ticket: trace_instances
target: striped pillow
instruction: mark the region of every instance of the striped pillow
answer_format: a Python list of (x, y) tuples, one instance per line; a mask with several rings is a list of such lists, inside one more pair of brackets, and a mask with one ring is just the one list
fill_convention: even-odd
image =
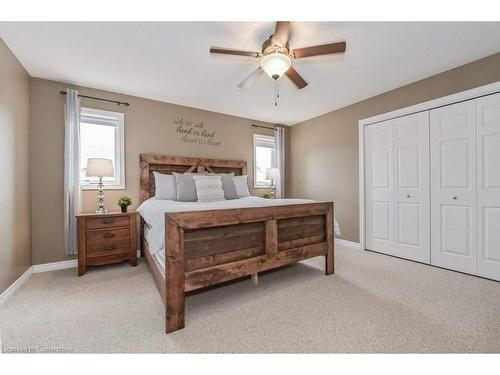
[(202, 176), (194, 175), (193, 178), (195, 182), (197, 196), (199, 200), (196, 202), (203, 203), (208, 202), (221, 201), (225, 200), (224, 195), (224, 191), (222, 188), (222, 183), (221, 176), (207, 175)]

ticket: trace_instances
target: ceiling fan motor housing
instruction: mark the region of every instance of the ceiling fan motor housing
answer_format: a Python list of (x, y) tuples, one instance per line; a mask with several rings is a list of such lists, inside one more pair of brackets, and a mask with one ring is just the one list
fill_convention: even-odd
[(283, 54), (288, 55), (290, 54), (289, 45), (287, 42), (285, 46), (282, 46), (273, 41), (273, 36), (272, 36), (264, 42), (262, 46), (262, 55), (267, 55), (271, 53), (278, 52)]

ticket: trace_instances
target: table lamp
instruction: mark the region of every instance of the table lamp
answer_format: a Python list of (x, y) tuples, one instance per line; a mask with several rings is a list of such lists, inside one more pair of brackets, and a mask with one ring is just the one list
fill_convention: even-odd
[(107, 213), (107, 211), (104, 207), (104, 198), (103, 183), (102, 181), (103, 177), (114, 177), (114, 173), (113, 164), (112, 160), (108, 159), (100, 158), (90, 158), (87, 160), (86, 177), (99, 177), (98, 188), (98, 202), (99, 208), (94, 212), (99, 213)]
[(279, 168), (267, 168), (266, 171), (266, 180), (271, 180), (270, 190), (271, 194), (271, 195), (274, 199), (276, 197), (275, 193), (276, 187), (275, 181), (280, 179), (280, 172)]

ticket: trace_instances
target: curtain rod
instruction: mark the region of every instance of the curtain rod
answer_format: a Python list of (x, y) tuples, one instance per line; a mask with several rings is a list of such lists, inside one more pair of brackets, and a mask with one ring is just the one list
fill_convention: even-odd
[[(117, 104), (118, 106), (123, 105), (127, 106), (131, 105), (127, 102), (123, 102), (117, 101), (101, 98), (90, 96), (83, 95), (79, 94), (78, 96), (84, 98), (92, 99), (97, 100), (104, 101)], [(66, 95), (67, 94), (66, 91), (60, 91), (59, 93), (62, 95)]]
[(259, 125), (255, 124), (253, 124), (250, 126), (257, 128), (262, 128), (266, 129), (275, 130), (279, 127), (285, 127), (287, 126), (276, 125), (272, 127), (268, 126)]

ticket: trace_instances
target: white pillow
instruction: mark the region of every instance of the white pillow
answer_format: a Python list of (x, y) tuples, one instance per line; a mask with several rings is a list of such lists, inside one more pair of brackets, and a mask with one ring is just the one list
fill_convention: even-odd
[(243, 175), (241, 176), (234, 176), (233, 179), (236, 189), (237, 193), (241, 199), (241, 197), (251, 196), (248, 187), (248, 183), (247, 181), (248, 177), (247, 175)]
[(224, 201), (224, 191), (222, 188), (222, 181), (221, 176), (213, 176), (215, 175), (207, 176), (208, 175), (202, 176), (192, 175), (195, 182), (196, 189), (196, 193), (198, 198), (197, 202), (202, 203), (218, 201)]
[(173, 175), (169, 175), (163, 174), (157, 172), (153, 172), (155, 180), (155, 195), (156, 199), (169, 200), (177, 200), (177, 193), (175, 179)]

